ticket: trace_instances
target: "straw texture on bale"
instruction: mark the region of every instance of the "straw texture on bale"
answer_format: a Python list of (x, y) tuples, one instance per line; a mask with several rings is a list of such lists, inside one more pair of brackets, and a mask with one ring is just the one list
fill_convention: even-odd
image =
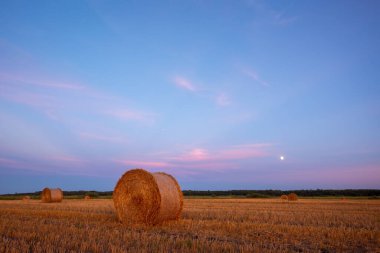
[(137, 223), (152, 225), (160, 223), (167, 220), (173, 220), (178, 219), (182, 211), (183, 205), (183, 196), (180, 187), (174, 177), (165, 173), (160, 172), (156, 173), (150, 173), (142, 169), (134, 169), (129, 171), (128, 171), (120, 178), (115, 187), (113, 194), (113, 199), (119, 220), (126, 224), (139, 224)]
[(286, 195), (281, 195), (280, 199), (283, 200), (288, 200), (288, 196)]
[(41, 198), (42, 202), (48, 203), (57, 202), (61, 202), (63, 198), (63, 193), (61, 189), (60, 188), (52, 189), (48, 188), (44, 188), (41, 194)]
[(288, 196), (288, 200), (291, 201), (297, 201), (298, 200), (298, 196), (294, 193), (290, 193)]

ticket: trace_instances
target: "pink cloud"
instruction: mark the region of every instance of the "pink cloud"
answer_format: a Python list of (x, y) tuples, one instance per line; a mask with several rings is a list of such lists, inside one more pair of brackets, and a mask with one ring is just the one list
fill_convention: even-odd
[[(148, 123), (154, 123), (155, 114), (136, 110), (126, 109), (120, 109), (121, 100), (117, 98), (105, 95), (101, 95), (99, 92), (88, 89), (77, 91), (73, 94), (69, 93), (62, 94), (55, 91), (50, 92), (37, 90), (33, 92), (26, 91), (21, 87), (3, 84), (2, 91), (0, 94), (0, 98), (17, 103), (29, 106), (42, 112), (50, 119), (56, 121), (61, 119), (58, 115), (65, 115), (62, 112), (74, 110), (87, 110), (93, 113), (99, 113), (100, 110), (103, 115), (105, 114), (122, 120), (138, 121)], [(82, 95), (79, 98), (78, 94)]]
[(30, 106), (41, 108), (50, 108), (55, 106), (57, 102), (54, 97), (46, 95), (33, 93), (28, 93), (16, 91), (5, 91), (0, 94), (0, 98), (1, 97), (10, 101)]
[(179, 157), (178, 156), (179, 160), (192, 161), (198, 161), (211, 159), (210, 158), (207, 150), (199, 148), (196, 148)]
[(70, 155), (64, 154), (56, 154), (49, 157), (43, 158), (45, 157), (37, 157), (35, 158), (37, 162), (41, 162), (46, 166), (44, 166), (46, 171), (50, 171), (55, 168), (60, 168), (61, 172), (66, 173), (76, 173), (82, 171), (80, 170), (85, 170), (90, 166), (92, 161), (87, 160), (82, 158)]
[(27, 164), (26, 163), (11, 159), (5, 158), (0, 158), (0, 166), (6, 166), (8, 167), (22, 169), (27, 168)]
[(259, 76), (257, 72), (251, 69), (244, 69), (242, 70), (243, 74), (244, 74), (249, 77), (253, 80), (257, 82), (263, 86), (269, 86), (269, 85), (266, 81), (262, 80), (260, 76)]
[(207, 170), (219, 172), (239, 168), (239, 160), (263, 157), (269, 155), (266, 149), (273, 145), (269, 143), (263, 143), (259, 144), (251, 144), (231, 146), (231, 147), (224, 149), (211, 151), (203, 148), (195, 148), (176, 156), (171, 156), (166, 152), (158, 154), (160, 157), (156, 159), (145, 158), (141, 159), (127, 160), (123, 159), (113, 160), (113, 161), (128, 167), (130, 168), (137, 167), (143, 168), (148, 170), (157, 168), (158, 169), (162, 168), (184, 174), (197, 174), (204, 170)]
[(38, 110), (52, 120), (57, 121), (60, 119), (56, 111), (58, 108), (62, 108), (63, 105), (53, 96), (44, 94), (33, 93), (29, 92), (24, 92), (17, 90), (8, 89), (4, 88), (2, 93), (0, 94), (0, 98), (16, 103), (28, 106)]
[(264, 157), (269, 155), (266, 149), (273, 145), (268, 143), (264, 143), (262, 144), (255, 144), (239, 145), (230, 147), (226, 149), (219, 150), (213, 151), (209, 151), (205, 149), (200, 148), (196, 148), (181, 155), (176, 156), (171, 158), (171, 160), (176, 161), (188, 162), (201, 161), (219, 161), (234, 160), (254, 158), (260, 157)]
[(45, 77), (41, 77), (25, 76), (22, 74), (10, 74), (0, 73), (0, 80), (5, 81), (18, 82), (31, 85), (47, 87), (60, 89), (79, 90), (83, 90), (85, 87), (81, 85), (76, 83), (62, 82), (53, 81), (49, 80)]
[(217, 105), (222, 106), (227, 106), (231, 104), (231, 100), (230, 99), (226, 94), (222, 93), (220, 94), (216, 97), (216, 101)]
[(216, 152), (215, 157), (216, 159), (225, 160), (231, 160), (246, 159), (251, 158), (264, 157), (269, 155), (267, 152), (266, 147), (268, 146), (254, 145), (248, 145), (244, 146), (234, 146), (228, 149)]
[(196, 89), (192, 82), (180, 76), (177, 76), (173, 78), (173, 80), (174, 84), (181, 88), (191, 91), (196, 91)]
[(44, 168), (38, 164), (33, 163), (36, 162), (31, 160), (27, 161), (21, 161), (12, 159), (4, 158), (0, 158), (0, 166), (3, 167), (8, 167), (14, 169), (18, 169), (32, 171), (37, 171), (41, 172), (46, 171), (46, 169), (42, 169)]
[(79, 164), (83, 164), (84, 162), (85, 161), (81, 159), (73, 156), (65, 155), (57, 155), (59, 156), (54, 156), (49, 159), (52, 160), (64, 162), (74, 163)]
[(143, 167), (152, 168), (156, 168), (171, 167), (168, 163), (164, 162), (150, 161), (145, 161), (127, 160), (116, 160), (117, 163), (120, 163), (127, 166)]
[(167, 162), (163, 161), (141, 160), (113, 160), (117, 163), (121, 164), (130, 168), (134, 167), (143, 168), (149, 170), (155, 168), (162, 168), (170, 170), (171, 169), (183, 169), (178, 171), (193, 173), (191, 174), (196, 174), (196, 171), (207, 169), (208, 170), (220, 171), (221, 170), (238, 168), (235, 164), (227, 162), (198, 161), (191, 161), (186, 162), (180, 161), (169, 161)]

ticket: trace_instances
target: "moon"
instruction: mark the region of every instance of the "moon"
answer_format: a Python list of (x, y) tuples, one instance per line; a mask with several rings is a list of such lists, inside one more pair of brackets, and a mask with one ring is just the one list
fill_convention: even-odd
[(286, 158), (284, 156), (280, 156), (280, 160), (284, 160)]

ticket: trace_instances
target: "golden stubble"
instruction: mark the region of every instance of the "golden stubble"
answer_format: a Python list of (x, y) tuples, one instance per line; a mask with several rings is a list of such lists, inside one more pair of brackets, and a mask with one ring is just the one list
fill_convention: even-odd
[(7, 201), (0, 201), (0, 252), (379, 252), (380, 200), (334, 200), (300, 199), (294, 203), (278, 199), (184, 199), (182, 218), (175, 221), (168, 221), (156, 226), (134, 225), (125, 225), (118, 220), (112, 200), (66, 200), (60, 203), (44, 204), (37, 200), (29, 200), (27, 204), (23, 200)]

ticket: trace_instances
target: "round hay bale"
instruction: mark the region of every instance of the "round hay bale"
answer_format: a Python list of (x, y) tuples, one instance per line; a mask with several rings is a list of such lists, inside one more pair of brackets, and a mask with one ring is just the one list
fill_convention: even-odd
[(84, 198), (86, 200), (90, 200), (91, 198), (89, 195), (85, 195)]
[(157, 224), (167, 220), (173, 220), (178, 219), (182, 211), (183, 205), (183, 195), (180, 187), (174, 177), (165, 173), (160, 172), (156, 173), (150, 173), (142, 169), (135, 169), (125, 172), (117, 183), (113, 193), (113, 198), (114, 204), (119, 220), (126, 224), (137, 224), (139, 223), (151, 225)]
[(298, 200), (298, 196), (294, 193), (290, 193), (288, 196), (288, 200), (291, 201), (297, 201)]
[(287, 201), (288, 200), (288, 196), (286, 195), (281, 195), (280, 199), (283, 201)]
[(25, 196), (24, 197), (23, 195), (22, 200), (27, 202), (28, 201), (32, 198), (28, 195)]
[(61, 202), (63, 198), (63, 193), (61, 189), (60, 188), (52, 189), (48, 188), (44, 188), (41, 194), (41, 198), (42, 202), (48, 203), (57, 202)]

